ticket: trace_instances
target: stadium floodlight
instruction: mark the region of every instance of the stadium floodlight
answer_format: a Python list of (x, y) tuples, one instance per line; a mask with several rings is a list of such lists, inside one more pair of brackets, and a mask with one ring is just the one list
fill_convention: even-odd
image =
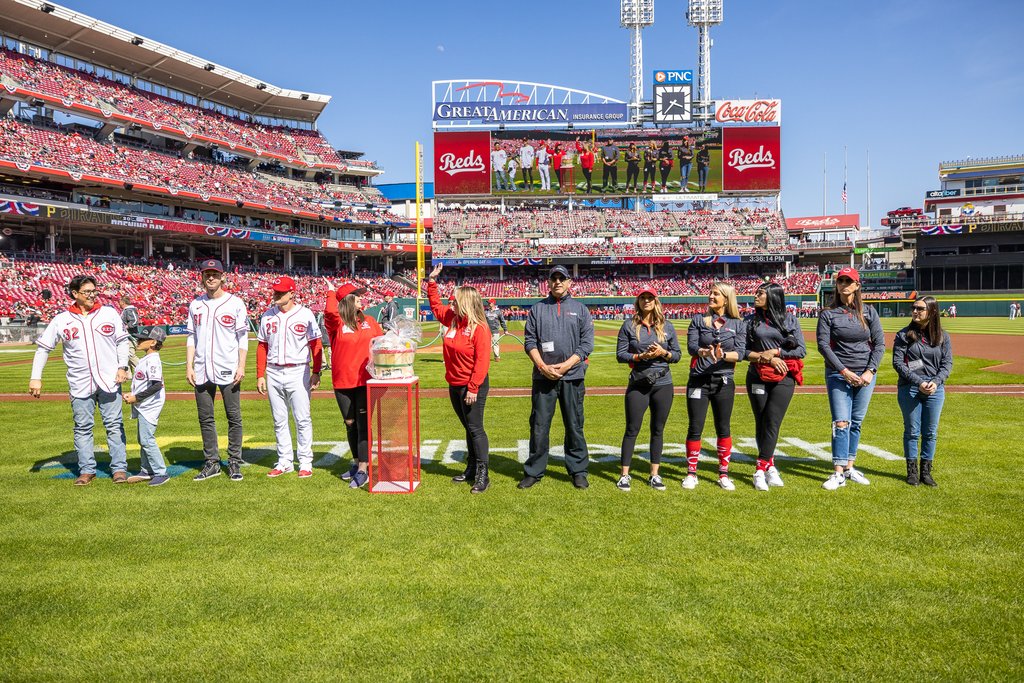
[(140, 37), (136, 36), (131, 39), (131, 44), (135, 46), (141, 46), (144, 42), (144, 40)]
[(215, 70), (215, 65), (211, 63), (207, 63), (203, 68), (207, 71), (211, 72)]
[(643, 94), (643, 64), (642, 29), (654, 23), (654, 0), (620, 0), (620, 25), (630, 30), (631, 36), (630, 63), (630, 108), (633, 114), (632, 119), (633, 123), (640, 125)]
[(711, 84), (711, 69), (710, 65), (712, 41), (710, 37), (710, 27), (723, 23), (723, 0), (688, 0), (687, 20), (690, 25), (696, 27), (699, 35), (698, 74), (697, 98), (694, 104), (694, 117), (705, 122), (712, 117)]

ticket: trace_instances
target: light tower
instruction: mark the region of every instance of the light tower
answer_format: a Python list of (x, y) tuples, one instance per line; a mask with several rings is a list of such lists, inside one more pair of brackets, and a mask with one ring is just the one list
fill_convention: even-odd
[(711, 49), (713, 42), (710, 37), (710, 27), (722, 23), (723, 17), (723, 0), (688, 0), (687, 22), (697, 28), (699, 34), (698, 79), (697, 96), (694, 103), (694, 119), (705, 122), (713, 118), (713, 108), (711, 96)]
[(643, 66), (642, 29), (653, 24), (654, 20), (654, 0), (620, 0), (620, 22), (622, 27), (630, 29), (631, 37), (630, 72), (630, 98), (631, 122), (640, 126), (643, 102)]

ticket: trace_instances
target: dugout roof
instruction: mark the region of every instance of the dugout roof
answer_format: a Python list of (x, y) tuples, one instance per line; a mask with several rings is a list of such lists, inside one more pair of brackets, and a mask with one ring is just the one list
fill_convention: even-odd
[(120, 28), (57, 4), (40, 0), (0, 0), (0, 24), (5, 34), (54, 51), (201, 97), (252, 114), (314, 122), (330, 100), (330, 96), (281, 88), (130, 31)]

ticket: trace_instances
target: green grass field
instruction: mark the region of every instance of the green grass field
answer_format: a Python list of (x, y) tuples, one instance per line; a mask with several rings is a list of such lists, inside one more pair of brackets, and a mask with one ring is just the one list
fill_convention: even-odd
[[(374, 496), (348, 489), (339, 478), (349, 462), (342, 423), (330, 392), (320, 391), (313, 405), (317, 463), (311, 480), (265, 478), (275, 459), (268, 403), (244, 401), (246, 481), (190, 482), (202, 454), (192, 401), (168, 401), (157, 433), (175, 478), (165, 487), (113, 486), (108, 477), (75, 489), (70, 410), (66, 401), (6, 402), (2, 412), (9, 426), (0, 460), (0, 610), (0, 679), (468, 680), (878, 679), (887, 680), (1020, 680), (1024, 673), (1021, 601), (1022, 496), (1017, 486), (1024, 400), (1012, 395), (948, 394), (935, 469), (939, 489), (909, 488), (902, 482), (901, 421), (894, 395), (876, 394), (864, 427), (861, 467), (873, 484), (826, 493), (819, 486), (828, 471), (829, 416), (825, 396), (797, 395), (784, 424), (779, 465), (787, 486), (762, 495), (751, 488), (753, 423), (745, 397), (738, 396), (733, 420), (735, 493), (715, 487), (711, 459), (701, 464), (701, 483), (694, 492), (680, 489), (686, 406), (677, 398), (666, 438), (666, 493), (644, 487), (646, 434), (641, 432), (632, 493), (615, 490), (623, 422), (621, 396), (588, 396), (586, 432), (592, 448), (591, 489), (575, 491), (556, 458), (545, 481), (527, 492), (515, 489), (529, 412), (529, 398), (491, 398), (486, 419), (492, 447), (492, 489), (479, 497), (447, 479), (462, 468), (463, 437), (445, 398), (422, 403), (423, 486), (412, 496)], [(587, 384), (622, 385), (626, 373), (609, 354), (615, 338), (599, 337)], [(522, 386), (530, 377), (523, 353), (507, 353), (491, 372), (492, 387)], [(957, 358), (953, 380), (963, 385), (1024, 380), (981, 369), (993, 362)], [(29, 365), (0, 365), (0, 393), (26, 391)], [(443, 386), (441, 356), (423, 352), (417, 362), (424, 386)], [(178, 339), (163, 353), (171, 389), (185, 389)], [(61, 361), (55, 353), (45, 374), (46, 391), (66, 392)], [(130, 467), (139, 465), (133, 423), (128, 419)], [(821, 382), (821, 364), (812, 352), (807, 373), (811, 383)], [(961, 332), (981, 331), (989, 322), (960, 319)], [(27, 359), (29, 353), (3, 353), (0, 362)], [(562, 442), (556, 418), (551, 443)]]

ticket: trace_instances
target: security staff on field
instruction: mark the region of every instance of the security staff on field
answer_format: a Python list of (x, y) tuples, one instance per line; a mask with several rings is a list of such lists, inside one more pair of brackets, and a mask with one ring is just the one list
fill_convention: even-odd
[(549, 273), (548, 284), (551, 294), (530, 309), (525, 328), (525, 350), (535, 366), (533, 372), (529, 456), (524, 466), (525, 475), (517, 487), (524, 489), (531, 487), (544, 476), (549, 455), (549, 432), (556, 402), (559, 406), (565, 430), (565, 464), (576, 488), (588, 488), (587, 471), (589, 455), (583, 429), (586, 361), (594, 348), (594, 325), (587, 306), (570, 296), (572, 281), (565, 267), (556, 265)]

